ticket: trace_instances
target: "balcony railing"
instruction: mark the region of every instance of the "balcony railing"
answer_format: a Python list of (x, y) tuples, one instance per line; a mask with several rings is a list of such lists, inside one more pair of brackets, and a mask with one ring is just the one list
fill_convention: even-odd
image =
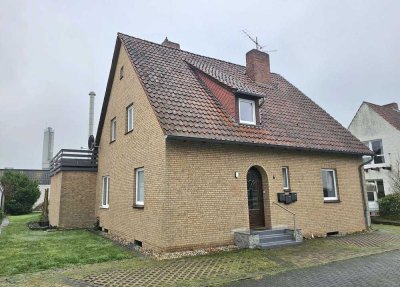
[(60, 171), (97, 171), (98, 164), (97, 161), (97, 153), (91, 150), (61, 149), (53, 158), (50, 163), (50, 176), (54, 175)]

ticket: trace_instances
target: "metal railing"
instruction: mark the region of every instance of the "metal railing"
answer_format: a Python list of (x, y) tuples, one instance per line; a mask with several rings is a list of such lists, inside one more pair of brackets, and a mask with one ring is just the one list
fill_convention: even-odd
[(292, 211), (279, 204), (275, 202), (271, 202), (281, 208), (287, 212), (291, 214), (292, 214), (293, 218), (294, 234), (296, 231), (296, 213), (295, 213)]
[(53, 158), (50, 162), (50, 176), (51, 176), (62, 170), (71, 171), (97, 171), (98, 164), (97, 159), (97, 153), (91, 150), (62, 149), (53, 157)]

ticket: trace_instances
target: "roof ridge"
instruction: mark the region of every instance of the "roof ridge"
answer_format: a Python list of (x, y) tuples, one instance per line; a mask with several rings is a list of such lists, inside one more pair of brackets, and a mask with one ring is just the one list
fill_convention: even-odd
[(121, 35), (136, 39), (142, 41), (155, 45), (171, 49), (180, 51), (184, 53), (190, 54), (196, 56), (198, 56), (209, 59), (214, 60), (220, 61), (228, 64), (235, 65), (240, 67), (245, 68), (246, 66), (238, 64), (224, 60), (211, 57), (194, 53), (189, 51), (184, 50), (171, 47), (160, 44), (147, 40), (136, 37), (119, 32), (118, 31), (118, 36)]

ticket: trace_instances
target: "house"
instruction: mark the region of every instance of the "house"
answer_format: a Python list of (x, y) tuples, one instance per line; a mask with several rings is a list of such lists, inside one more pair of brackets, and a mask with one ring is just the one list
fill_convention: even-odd
[(75, 151), (75, 155), (60, 155), (53, 159), (51, 171), (50, 225), (62, 227), (85, 227), (97, 221), (103, 230), (134, 244), (158, 251), (171, 251), (233, 244), (235, 233), (256, 234), (258, 229), (299, 229), (307, 237), (366, 230), (368, 219), (359, 169), (363, 156), (373, 154), (370, 150), (321, 108), (280, 75), (270, 71), (269, 54), (258, 50), (251, 50), (246, 55), (246, 66), (239, 65), (191, 53), (180, 49), (180, 45), (166, 39), (161, 45), (122, 34), (118, 34), (95, 142), (95, 151), (88, 151), (83, 162), (79, 161), (82, 151)]
[(358, 110), (349, 126), (349, 131), (372, 150), (376, 154), (371, 163), (364, 166), (365, 178), (367, 181), (367, 187), (368, 203), (370, 211), (374, 214), (379, 211), (378, 200), (384, 196), (393, 192), (391, 178), (400, 166), (400, 113), (397, 102), (385, 105), (378, 105), (366, 102), (364, 101)]
[(8, 168), (4, 169), (0, 169), (0, 178), (3, 176), (6, 171), (9, 171), (21, 173), (26, 175), (29, 179), (37, 182), (40, 192), (40, 196), (33, 206), (33, 209), (43, 203), (44, 199), (45, 189), (49, 189), (50, 187), (50, 174), (48, 169), (21, 169)]

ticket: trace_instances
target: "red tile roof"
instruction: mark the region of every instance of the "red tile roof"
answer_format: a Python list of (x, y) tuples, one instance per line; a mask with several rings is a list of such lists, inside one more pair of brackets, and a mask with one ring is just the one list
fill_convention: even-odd
[[(281, 76), (272, 72), (272, 80), (270, 84), (260, 84), (253, 81), (246, 75), (246, 67), (164, 46), (122, 34), (118, 34), (116, 51), (121, 43), (126, 50), (147, 94), (164, 132), (168, 138), (188, 138), (236, 143), (263, 145), (286, 148), (358, 154), (371, 154), (370, 150), (320, 107)], [(232, 101), (227, 98), (229, 91), (232, 96), (237, 92), (243, 92), (265, 97), (265, 101), (260, 107), (260, 124), (256, 126), (238, 124), (232, 114)], [(111, 74), (115, 72), (114, 58), (102, 112), (105, 113), (112, 83)], [(101, 118), (97, 138), (100, 138), (104, 119)]]
[(389, 123), (394, 127), (399, 130), (400, 130), (400, 112), (399, 110), (387, 105), (382, 106), (374, 104), (368, 102), (364, 102)]

